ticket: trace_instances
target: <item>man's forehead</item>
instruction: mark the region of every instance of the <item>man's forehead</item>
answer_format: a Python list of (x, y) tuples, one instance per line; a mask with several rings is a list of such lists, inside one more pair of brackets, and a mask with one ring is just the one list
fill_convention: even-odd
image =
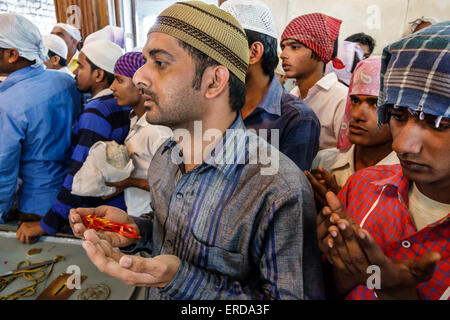
[(64, 36), (68, 36), (69, 35), (68, 32), (63, 29), (63, 28), (55, 26), (52, 30), (51, 33), (53, 34), (62, 33)]
[(174, 37), (164, 33), (152, 32), (147, 34), (147, 40), (143, 49), (143, 54), (146, 55), (152, 50), (157, 49), (166, 51), (171, 53), (179, 51), (181, 48), (179, 44), (178, 39)]

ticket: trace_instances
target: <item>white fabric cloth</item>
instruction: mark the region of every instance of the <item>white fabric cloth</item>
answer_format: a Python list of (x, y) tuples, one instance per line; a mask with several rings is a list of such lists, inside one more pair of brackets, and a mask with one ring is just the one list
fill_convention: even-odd
[(421, 23), (426, 22), (430, 23), (432, 25), (438, 23), (439, 21), (437, 18), (433, 17), (426, 17), (422, 16), (422, 17), (408, 23), (411, 24), (410, 31), (410, 33), (414, 33), (416, 29)]
[(413, 183), (409, 193), (409, 211), (412, 217), (418, 231), (442, 219), (448, 215), (450, 211), (450, 204), (441, 203), (429, 198), (419, 191), (415, 183)]
[(106, 153), (107, 143), (100, 141), (91, 146), (88, 156), (80, 169), (73, 178), (72, 189), (71, 193), (76, 195), (83, 196), (97, 197), (110, 195), (114, 193), (116, 189), (115, 187), (110, 187), (105, 185), (105, 182), (116, 182), (121, 181), (129, 177), (134, 168), (132, 160), (130, 159), (124, 169), (119, 169), (108, 163)]
[[(341, 152), (338, 148), (332, 148), (319, 151), (312, 164), (312, 169), (317, 169), (318, 166), (322, 166), (328, 171), (335, 174), (338, 185), (342, 187), (350, 176), (355, 173), (354, 155), (355, 149), (355, 145), (351, 145), (353, 146), (345, 152)], [(395, 152), (393, 151), (379, 162), (375, 165), (389, 165), (398, 164), (399, 160)]]
[(36, 25), (26, 18), (20, 15), (8, 13), (0, 14), (0, 48), (9, 49), (13, 48), (18, 50), (19, 56), (31, 61), (36, 61), (32, 66), (33, 68), (40, 67), (47, 58), (48, 49), (44, 45), (41, 34)]
[(229, 13), (238, 20), (244, 29), (254, 31), (265, 34), (277, 39), (278, 38), (276, 26), (271, 12), (267, 5), (263, 1), (257, 0), (228, 0), (220, 6), (221, 9)]
[(85, 54), (88, 59), (98, 67), (114, 75), (114, 67), (118, 59), (123, 55), (123, 51), (121, 47), (114, 43), (108, 40), (96, 40), (87, 44), (86, 43), (80, 51)]
[(88, 102), (94, 99), (95, 99), (105, 96), (113, 94), (112, 90), (109, 89), (109, 88), (105, 88), (107, 89), (104, 89), (97, 93), (96, 95), (89, 99), (87, 99)]
[[(345, 111), (348, 91), (347, 87), (338, 81), (336, 74), (330, 72), (317, 82), (314, 86), (310, 88), (304, 101), (316, 114), (321, 124), (320, 141), (319, 150), (330, 148), (335, 148), (337, 145), (337, 140)], [(300, 98), (300, 91), (297, 85), (290, 93)]]
[(338, 69), (334, 68), (333, 63), (329, 62), (326, 66), (325, 74), (333, 72), (337, 75), (338, 79), (343, 82), (348, 86), (349, 86), (352, 75), (352, 68), (354, 63), (355, 55), (358, 61), (358, 62), (364, 60), (364, 53), (362, 49), (358, 43), (350, 42), (348, 41), (344, 41), (338, 44), (338, 53), (337, 57), (346, 65), (343, 69)]
[(7, 76), (0, 76), (0, 83), (6, 80)]
[(71, 25), (63, 23), (58, 23), (54, 26), (57, 27), (59, 27), (63, 29), (73, 38), (78, 42), (82, 39), (81, 34), (79, 30), (75, 27)]
[(99, 40), (108, 40), (118, 45), (122, 48), (124, 48), (125, 34), (123, 28), (108, 25), (102, 29), (95, 32), (87, 36), (84, 42), (84, 46), (85, 45), (94, 41)]
[(50, 50), (59, 56), (65, 59), (67, 59), (68, 50), (67, 45), (63, 39), (56, 35), (52, 34), (48, 34), (43, 36), (43, 41), (45, 46)]
[[(132, 178), (143, 179), (147, 179), (148, 169), (153, 156), (163, 142), (172, 136), (172, 132), (168, 127), (153, 125), (149, 124), (146, 120), (145, 114), (139, 120), (132, 110), (130, 125), (130, 131), (125, 141), (125, 144), (130, 152), (134, 167), (135, 168), (131, 175)], [(137, 216), (151, 211), (150, 201), (151, 202), (150, 193), (140, 188), (131, 187), (124, 190), (128, 215)]]
[(70, 70), (67, 66), (65, 67), (61, 67), (63, 68), (58, 69), (58, 71), (69, 74), (70, 75), (73, 77), (75, 77), (75, 76)]

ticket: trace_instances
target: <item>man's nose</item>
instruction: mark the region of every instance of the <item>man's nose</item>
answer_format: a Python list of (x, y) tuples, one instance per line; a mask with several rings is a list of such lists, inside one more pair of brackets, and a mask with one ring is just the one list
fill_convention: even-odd
[(392, 127), (393, 139), (392, 149), (398, 154), (418, 154), (422, 151), (424, 134), (424, 130), (419, 123), (413, 119), (409, 118), (406, 124), (396, 129)]

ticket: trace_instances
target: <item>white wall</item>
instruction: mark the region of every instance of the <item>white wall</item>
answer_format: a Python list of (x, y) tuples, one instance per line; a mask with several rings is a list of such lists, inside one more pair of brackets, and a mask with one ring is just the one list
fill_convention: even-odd
[(270, 8), (276, 21), (279, 37), (287, 25), (293, 18), (303, 14), (318, 12), (323, 13), (337, 18), (343, 20), (340, 33), (339, 40), (341, 41), (350, 35), (359, 32), (364, 32), (374, 37), (377, 43), (373, 54), (380, 54), (385, 46), (399, 39), (404, 35), (410, 21), (422, 16), (432, 16), (436, 18), (440, 21), (450, 20), (450, 0), (314, 0), (263, 0)]

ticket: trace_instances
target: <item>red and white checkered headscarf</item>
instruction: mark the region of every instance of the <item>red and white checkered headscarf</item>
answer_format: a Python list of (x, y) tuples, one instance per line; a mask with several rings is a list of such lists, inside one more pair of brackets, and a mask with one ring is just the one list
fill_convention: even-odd
[(300, 16), (291, 21), (285, 29), (281, 38), (281, 42), (287, 39), (293, 39), (298, 41), (314, 51), (326, 65), (331, 60), (335, 69), (341, 69), (346, 66), (337, 58), (332, 59), (332, 55), (334, 50), (334, 43), (337, 39), (342, 21), (333, 17), (318, 13), (309, 14)]

